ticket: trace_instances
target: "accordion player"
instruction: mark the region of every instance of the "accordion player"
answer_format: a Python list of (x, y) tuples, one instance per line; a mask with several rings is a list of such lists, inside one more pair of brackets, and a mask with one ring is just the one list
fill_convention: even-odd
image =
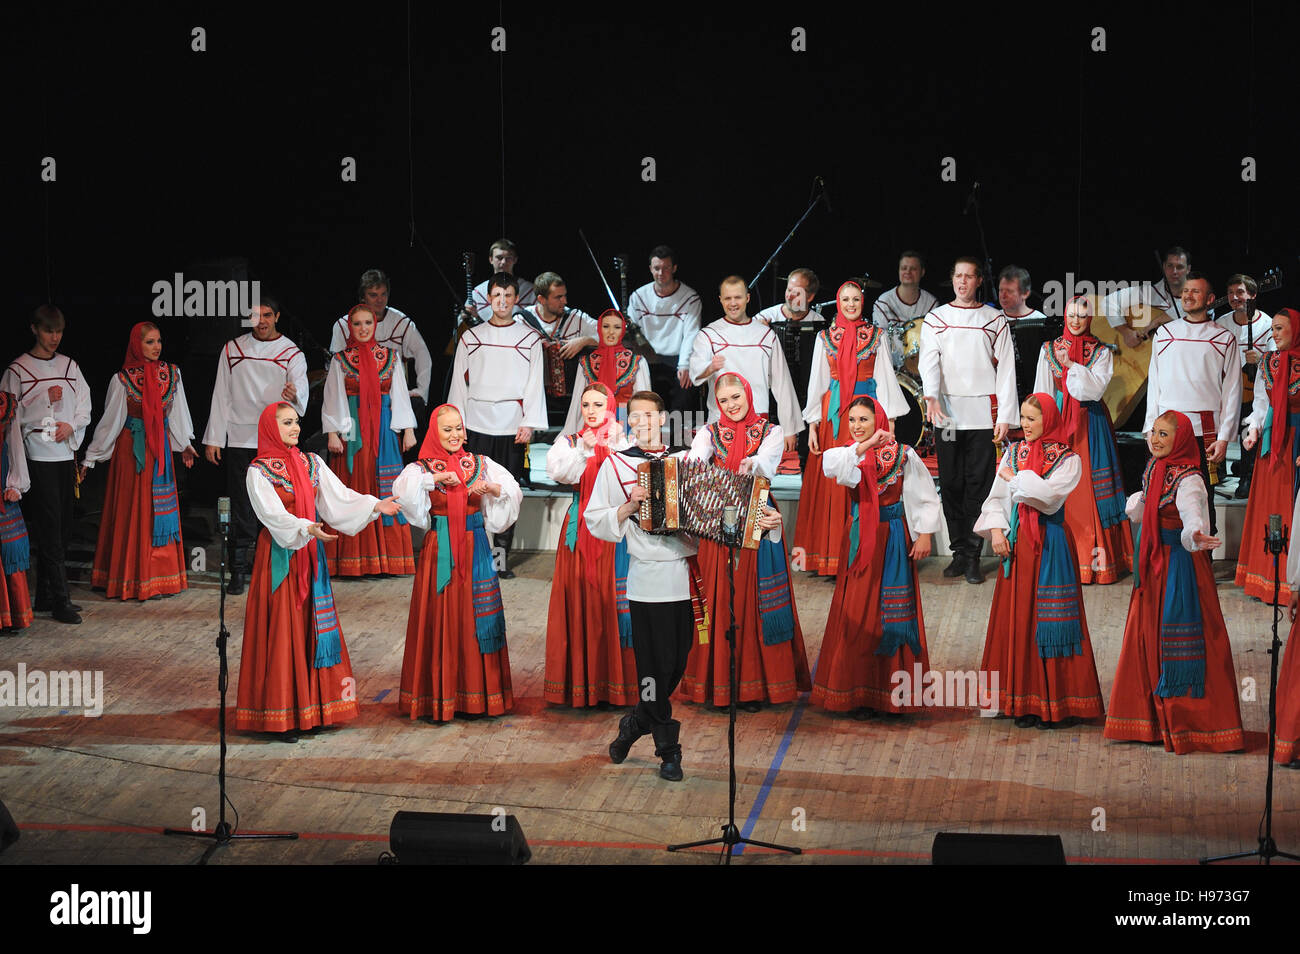
[[(685, 532), (697, 537), (745, 549), (757, 549), (764, 531), (757, 522), (765, 510), (771, 482), (761, 475), (741, 475), (717, 466), (711, 462), (669, 457), (661, 460), (647, 460), (638, 465), (638, 483), (649, 492), (648, 498), (641, 502), (638, 515), (640, 527), (647, 532), (657, 534)], [(726, 506), (736, 506), (735, 538), (729, 537), (723, 518)]]

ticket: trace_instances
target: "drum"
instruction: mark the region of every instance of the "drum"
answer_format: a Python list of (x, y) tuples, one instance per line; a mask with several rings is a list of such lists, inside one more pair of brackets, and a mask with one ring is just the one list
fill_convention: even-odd
[(923, 317), (917, 317), (903, 323), (903, 368), (915, 378), (919, 379), (919, 348), (922, 326), (924, 321)]
[(927, 427), (924, 414), (923, 390), (919, 379), (905, 371), (901, 371), (896, 376), (908, 408), (908, 413), (895, 421), (895, 436), (898, 441), (912, 446), (924, 455), (923, 446), (929, 439), (932, 443), (932, 430)]

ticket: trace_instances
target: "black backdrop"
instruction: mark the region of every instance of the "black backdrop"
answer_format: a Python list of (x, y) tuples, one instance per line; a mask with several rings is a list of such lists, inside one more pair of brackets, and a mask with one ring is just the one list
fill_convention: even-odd
[[(266, 292), (281, 296), (291, 336), (328, 342), (329, 322), (351, 304), (360, 271), (379, 266), (392, 276), (392, 304), (414, 315), (436, 356), (447, 340), (454, 297), (435, 265), (458, 287), (459, 251), (474, 250), (485, 278), (487, 244), (504, 233), (521, 245), (520, 275), (555, 269), (567, 279), (571, 304), (599, 312), (605, 296), (576, 231), (584, 227), (606, 266), (616, 251), (630, 255), (633, 287), (648, 280), (646, 253), (662, 241), (679, 250), (680, 278), (703, 292), (706, 321), (718, 316), (713, 288), (730, 271), (751, 277), (805, 207), (815, 176), (828, 183), (831, 207), (818, 207), (780, 261), (783, 269), (809, 263), (829, 286), (864, 269), (892, 284), (897, 251), (919, 247), (932, 262), (925, 284), (943, 298), (942, 280), (954, 255), (980, 252), (974, 216), (961, 211), (976, 180), (995, 268), (1013, 261), (1030, 268), (1037, 286), (1066, 277), (1135, 280), (1158, 276), (1152, 249), (1181, 243), (1220, 289), (1227, 273), (1295, 263), (1294, 65), (1288, 53), (1300, 11), (1256, 2), (1231, 9), (1183, 3), (1093, 5), (1074, 11), (1047, 6), (937, 7), (693, 6), (377, 3), (350, 7), (176, 3), (117, 7), (46, 4), (12, 24), (18, 50), (6, 191), (7, 230), (17, 246), (4, 295), (13, 353), (24, 346), (29, 309), (52, 298), (71, 322), (63, 349), (83, 363), (98, 409), (132, 323), (149, 317), (153, 283), (217, 259), (245, 258)], [(183, 365), (200, 438), (211, 371), (185, 322), (163, 318), (165, 356)], [(57, 182), (40, 182), (42, 157), (56, 158)], [(357, 182), (340, 181), (342, 157), (356, 158)], [(1258, 181), (1242, 182), (1242, 157), (1255, 157)], [(206, 29), (206, 52), (191, 51), (192, 28)], [(956, 160), (956, 182), (940, 180), (943, 157)], [(806, 30), (807, 52), (791, 51), (793, 28)], [(489, 49), (496, 25), (505, 27), (505, 53)], [(642, 181), (643, 158), (655, 159), (656, 182)], [(763, 305), (773, 301), (771, 277), (756, 286)], [(1105, 52), (1091, 50), (1095, 27), (1105, 29)]]

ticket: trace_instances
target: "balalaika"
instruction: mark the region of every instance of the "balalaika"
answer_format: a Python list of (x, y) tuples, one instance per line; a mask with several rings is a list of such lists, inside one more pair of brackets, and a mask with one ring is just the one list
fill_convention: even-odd
[(737, 546), (747, 549), (757, 549), (763, 532), (757, 521), (766, 507), (771, 481), (759, 475), (740, 475), (709, 462), (668, 457), (661, 460), (648, 460), (638, 464), (638, 484), (649, 491), (649, 497), (640, 504), (639, 522), (642, 529), (650, 533), (663, 534), (682, 532), (724, 544), (729, 543), (723, 529), (723, 511), (726, 506), (733, 505), (737, 507)]

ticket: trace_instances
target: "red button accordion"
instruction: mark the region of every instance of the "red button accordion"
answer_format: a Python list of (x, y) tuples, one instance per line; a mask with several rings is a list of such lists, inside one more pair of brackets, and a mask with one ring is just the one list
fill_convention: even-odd
[(759, 475), (740, 475), (707, 461), (669, 457), (661, 460), (647, 460), (638, 465), (638, 484), (649, 491), (649, 497), (640, 503), (639, 524), (646, 532), (658, 534), (685, 532), (697, 537), (725, 544), (729, 542), (723, 530), (723, 510), (733, 504), (737, 509), (737, 545), (745, 549), (757, 549), (763, 532), (756, 522), (766, 507), (771, 481)]
[(562, 352), (564, 345), (559, 342), (546, 341), (543, 345), (545, 388), (546, 394), (552, 397), (563, 397), (568, 396), (569, 391), (567, 382), (566, 365)]

